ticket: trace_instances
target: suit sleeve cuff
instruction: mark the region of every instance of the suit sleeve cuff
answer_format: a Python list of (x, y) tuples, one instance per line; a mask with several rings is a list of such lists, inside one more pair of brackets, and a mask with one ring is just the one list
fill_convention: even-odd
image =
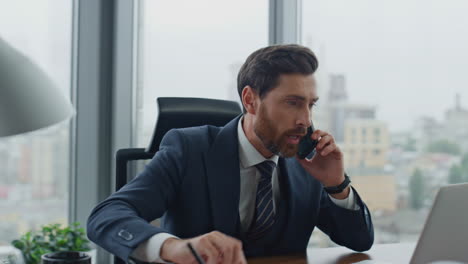
[(170, 238), (179, 238), (175, 236), (168, 233), (159, 233), (154, 235), (144, 242), (139, 245), (132, 253), (131, 256), (136, 259), (141, 261), (153, 263), (171, 263), (161, 259), (160, 252), (162, 246), (165, 241)]
[(350, 190), (348, 197), (344, 199), (337, 199), (329, 195), (330, 199), (338, 206), (345, 209), (352, 210), (360, 210), (360, 206), (358, 205), (354, 194), (354, 191), (351, 187)]

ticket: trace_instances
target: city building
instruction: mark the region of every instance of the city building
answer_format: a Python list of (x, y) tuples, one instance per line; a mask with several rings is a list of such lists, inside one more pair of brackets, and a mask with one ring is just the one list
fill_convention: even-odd
[(455, 104), (453, 108), (449, 109), (445, 112), (445, 117), (443, 123), (443, 131), (440, 131), (441, 137), (450, 138), (460, 147), (463, 152), (468, 152), (468, 110), (462, 107), (461, 102), (461, 98), (460, 94), (456, 94), (455, 99)]
[(371, 119), (347, 119), (345, 123), (344, 134), (344, 143), (343, 145), (345, 153), (345, 164), (347, 168), (383, 168), (387, 163), (386, 156), (389, 150), (390, 140), (388, 129), (385, 122)]
[(381, 211), (394, 212), (397, 208), (397, 196), (396, 179), (391, 171), (385, 170), (388, 163), (387, 156), (390, 144), (390, 139), (388, 129), (385, 122), (371, 119), (347, 119), (345, 125), (343, 150), (345, 154), (345, 167), (350, 175), (354, 186), (359, 189), (360, 194), (368, 201), (368, 206), (371, 211)]
[(461, 152), (468, 152), (468, 110), (461, 105), (461, 94), (455, 94), (455, 103), (453, 107), (445, 111), (445, 113), (442, 121), (437, 120), (433, 117), (422, 117), (417, 120), (414, 125), (413, 132), (416, 141), (417, 149), (420, 153), (426, 151), (429, 145), (434, 142), (442, 140), (446, 140), (457, 145), (460, 148)]
[(375, 211), (394, 212), (397, 207), (397, 191), (395, 178), (391, 171), (386, 168), (388, 164), (387, 156), (389, 151), (390, 143), (390, 138), (388, 128), (386, 123), (376, 119), (376, 107), (368, 104), (360, 104), (349, 102), (345, 76), (340, 74), (331, 74), (329, 80), (329, 90), (327, 96), (327, 105), (330, 128), (330, 131), (344, 152), (344, 159), (345, 167), (352, 180), (353, 186), (359, 189), (359, 193), (365, 198), (371, 211)]
[(352, 103), (348, 102), (348, 95), (346, 89), (346, 79), (344, 75), (336, 74), (331, 74), (329, 80), (330, 83), (327, 98), (327, 108), (329, 120), (329, 131), (333, 134), (336, 141), (339, 142), (343, 142), (344, 140), (345, 123), (350, 119), (375, 119), (375, 115), (376, 107), (371, 105)]

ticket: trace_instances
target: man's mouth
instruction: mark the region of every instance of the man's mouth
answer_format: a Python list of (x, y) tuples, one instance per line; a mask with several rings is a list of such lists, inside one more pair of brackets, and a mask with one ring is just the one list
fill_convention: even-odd
[(302, 136), (300, 135), (288, 135), (287, 138), (287, 143), (292, 144), (297, 144), (299, 143)]

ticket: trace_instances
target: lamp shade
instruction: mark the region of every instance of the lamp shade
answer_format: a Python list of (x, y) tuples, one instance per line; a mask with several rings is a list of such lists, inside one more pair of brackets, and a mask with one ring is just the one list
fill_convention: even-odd
[(31, 60), (16, 50), (0, 37), (0, 137), (9, 136), (39, 129), (61, 122), (71, 117), (74, 111), (69, 100), (61, 90), (59, 90), (53, 82), (42, 69)]

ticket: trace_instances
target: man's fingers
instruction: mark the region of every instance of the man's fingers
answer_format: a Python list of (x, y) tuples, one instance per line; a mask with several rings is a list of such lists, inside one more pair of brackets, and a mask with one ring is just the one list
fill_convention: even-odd
[(210, 233), (191, 240), (194, 247), (203, 258), (205, 259), (207, 264), (222, 263), (240, 263), (247, 264), (245, 257), (242, 250), (242, 242), (232, 237), (228, 236), (216, 231)]
[(328, 132), (317, 129), (317, 130), (314, 131), (311, 136), (313, 140), (314, 139), (317, 140), (321, 137), (323, 137), (327, 135), (329, 135), (329, 133)]
[(195, 247), (199, 254), (200, 254), (206, 257), (206, 260), (207, 264), (216, 264), (219, 256), (220, 254), (219, 250), (215, 247), (210, 236), (202, 236), (198, 241), (198, 242)]
[(233, 251), (231, 247), (231, 242), (228, 237), (218, 232), (213, 232), (212, 239), (212, 241), (215, 247), (219, 250), (220, 254), (220, 256), (219, 256), (222, 261), (222, 263), (232, 263)]
[(334, 143), (334, 138), (329, 134), (326, 135), (320, 138), (320, 140), (317, 146), (317, 149), (320, 150), (330, 143)]
[(212, 233), (216, 240), (215, 241), (216, 245), (222, 252), (223, 257), (222, 259), (222, 263), (246, 263), (245, 257), (242, 250), (242, 242), (239, 240), (221, 233), (216, 231)]
[(241, 263), (245, 264), (247, 263), (242, 249), (242, 242), (236, 239), (232, 238), (229, 239), (231, 239), (232, 257), (232, 262), (230, 263), (237, 263), (235, 264)]
[(331, 143), (325, 147), (320, 153), (322, 156), (325, 156), (332, 152), (336, 150), (337, 148), (336, 144), (332, 143)]
[(231, 237), (215, 231), (213, 234), (215, 245), (222, 253), (222, 263), (237, 263), (235, 262), (234, 262), (237, 254), (239, 254), (235, 251), (239, 250), (242, 251), (242, 249), (241, 242), (236, 239)]
[(245, 256), (242, 249), (242, 244), (240, 241), (236, 241), (236, 245), (235, 243), (234, 248), (233, 262), (231, 263), (242, 264), (247, 264), (247, 262), (245, 258)]

